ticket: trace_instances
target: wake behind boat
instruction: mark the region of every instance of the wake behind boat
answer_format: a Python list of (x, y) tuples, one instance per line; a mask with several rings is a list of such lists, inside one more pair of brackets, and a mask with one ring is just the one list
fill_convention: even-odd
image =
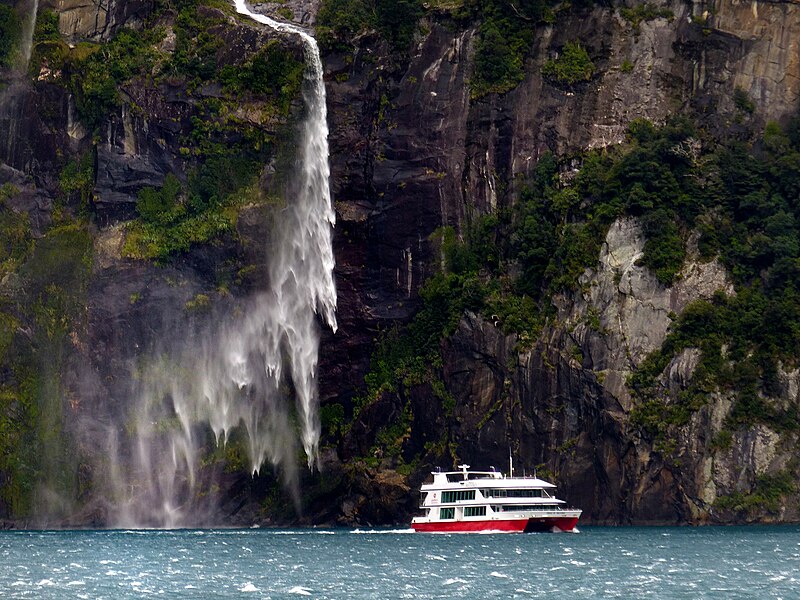
[(413, 517), (411, 525), (416, 532), (460, 533), (477, 532), (494, 532), (515, 533), (545, 531), (574, 531), (581, 513), (581, 509), (565, 508), (565, 502), (550, 494), (557, 486), (536, 477), (514, 477), (511, 465), (508, 477), (497, 471), (470, 471), (470, 465), (462, 464), (459, 471), (443, 472), (439, 470), (432, 472), (433, 482), (421, 486), (423, 516)]

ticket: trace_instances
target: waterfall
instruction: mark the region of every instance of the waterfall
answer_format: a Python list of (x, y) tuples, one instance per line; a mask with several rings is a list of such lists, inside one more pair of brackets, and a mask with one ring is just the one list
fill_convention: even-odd
[(208, 446), (208, 431), (212, 431), (218, 444), (224, 444), (233, 432), (245, 430), (251, 471), (257, 472), (266, 461), (280, 467), (282, 479), (297, 494), (298, 435), (310, 469), (317, 460), (320, 428), (317, 410), (317, 359), (320, 334), (317, 315), (336, 332), (336, 291), (333, 278), (332, 228), (336, 218), (330, 202), (326, 100), (322, 66), (316, 40), (302, 30), (249, 11), (242, 0), (234, 0), (237, 11), (282, 33), (298, 34), (304, 42), (306, 64), (303, 97), (305, 105), (294, 180), (277, 220), (267, 263), (269, 288), (244, 302), (238, 314), (185, 336), (180, 350), (150, 359), (150, 363), (139, 368), (134, 392), (138, 407), (133, 447), (125, 449), (113, 435), (108, 444), (118, 449), (109, 469), (116, 482), (114, 492), (117, 526), (186, 526), (203, 522), (203, 509), (214, 510), (198, 500), (214, 482), (201, 468), (202, 449)]
[(21, 170), (25, 168), (28, 161), (27, 152), (18, 150), (19, 136), (19, 125), (26, 117), (25, 97), (28, 92), (27, 72), (32, 50), (39, 0), (29, 0), (29, 8), (27, 18), (23, 22), (20, 44), (20, 53), (10, 74), (10, 79), (5, 89), (0, 85), (0, 161)]
[(307, 110), (302, 133), (300, 175), (294, 201), (283, 214), (284, 222), (281, 228), (287, 235), (270, 261), (269, 269), (275, 297), (260, 303), (265, 321), (274, 324), (268, 334), (270, 354), (274, 359), (267, 367), (274, 372), (276, 382), (280, 379), (280, 348), (283, 338), (287, 341), (293, 380), (301, 409), (303, 445), (310, 468), (316, 458), (319, 427), (317, 422), (315, 380), (318, 335), (315, 330), (314, 313), (318, 310), (328, 325), (336, 332), (336, 293), (333, 277), (334, 261), (330, 228), (335, 224), (335, 214), (331, 205), (329, 182), (327, 109), (321, 57), (316, 40), (301, 29), (250, 11), (243, 0), (234, 0), (237, 11), (278, 31), (296, 34), (303, 40), (307, 67), (303, 96)]
[(22, 34), (22, 45), (21, 49), (22, 55), (22, 62), (23, 70), (27, 69), (31, 55), (33, 43), (33, 37), (35, 30), (38, 10), (39, 0), (33, 0), (32, 7), (29, 18), (25, 23)]

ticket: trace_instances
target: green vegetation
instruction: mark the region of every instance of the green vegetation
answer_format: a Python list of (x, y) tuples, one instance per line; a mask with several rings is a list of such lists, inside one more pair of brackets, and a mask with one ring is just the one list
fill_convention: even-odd
[(0, 68), (7, 68), (13, 65), (16, 50), (21, 36), (21, 21), (15, 9), (5, 4), (0, 4)]
[[(305, 64), (277, 41), (271, 41), (239, 66), (219, 64), (219, 54), (223, 46), (222, 28), (226, 26), (230, 5), (222, 0), (168, 0), (150, 18), (152, 24), (141, 31), (122, 29), (106, 44), (81, 43), (70, 49), (59, 36), (56, 13), (41, 10), (36, 28), (34, 70), (43, 66), (63, 72), (63, 82), (74, 95), (78, 115), (87, 126), (95, 130), (123, 101), (122, 87), (139, 78), (145, 86), (167, 79), (183, 79), (190, 96), (204, 83), (221, 84), (224, 92), (220, 97), (201, 97), (191, 103), (190, 124), (181, 151), (185, 176), (182, 185), (174, 175), (168, 176), (162, 189), (142, 189), (137, 208), (139, 218), (128, 224), (124, 253), (131, 257), (163, 260), (198, 243), (205, 243), (233, 232), (238, 209), (245, 202), (261, 199), (254, 185), (258, 172), (275, 146), (272, 133), (288, 120), (292, 103), (300, 94)], [(94, 182), (93, 152), (67, 162), (58, 180), (66, 200), (89, 209)], [(167, 31), (155, 25), (166, 10), (174, 11), (175, 51), (165, 52), (159, 45)], [(241, 116), (240, 103), (253, 97), (261, 114), (257, 121), (252, 114)]]
[(694, 180), (686, 175), (692, 167), (691, 156), (679, 149), (694, 145), (694, 128), (686, 121), (677, 118), (659, 130), (645, 121), (633, 121), (629, 131), (629, 144), (622, 148), (586, 154), (580, 171), (568, 186), (559, 182), (559, 167), (554, 157), (546, 155), (540, 159), (534, 181), (522, 192), (510, 235), (509, 257), (522, 267), (516, 288), (535, 298), (577, 287), (577, 279), (586, 268), (595, 264), (609, 225), (620, 216), (629, 215), (641, 218), (647, 238), (641, 263), (653, 270), (662, 283), (671, 284), (682, 266), (685, 254), (681, 221), (693, 222), (699, 207), (692, 202)]
[(41, 9), (37, 15), (37, 20), (35, 25), (33, 42), (38, 43), (50, 41), (60, 41), (61, 37), (59, 27), (59, 18), (58, 13), (50, 9)]
[[(795, 402), (782, 409), (768, 400), (779, 393), (778, 366), (796, 365), (800, 331), (800, 298), (796, 286), (800, 256), (798, 217), (800, 213), (800, 137), (796, 118), (785, 131), (774, 124), (768, 125), (760, 142), (751, 147), (737, 140), (698, 155), (695, 168), (687, 174), (699, 183), (693, 197), (699, 215), (695, 220), (683, 210), (680, 214), (687, 225), (695, 225), (701, 230), (700, 249), (708, 256), (718, 255), (736, 281), (736, 295), (730, 297), (719, 291), (710, 301), (696, 301), (677, 319), (661, 349), (648, 357), (631, 379), (630, 386), (640, 403), (633, 416), (649, 433), (663, 437), (670, 424), (683, 425), (692, 413), (706, 403), (710, 392), (719, 391), (733, 395), (736, 400), (726, 426), (731, 429), (762, 422), (779, 431), (800, 429), (800, 407)], [(675, 355), (686, 348), (699, 348), (702, 355), (689, 387), (673, 399), (665, 398), (657, 379)]]
[(504, 93), (516, 87), (524, 78), (524, 58), (528, 40), (521, 36), (512, 39), (510, 43), (501, 31), (496, 22), (490, 20), (481, 27), (479, 39), (476, 46), (475, 59), (475, 72), (472, 82), (472, 93), (474, 97), (479, 97), (488, 93)]
[(375, 400), (381, 394), (388, 391), (397, 392), (399, 383), (407, 387), (437, 378), (436, 369), (441, 368), (441, 357), (439, 351), (440, 340), (454, 332), (464, 310), (480, 308), (481, 291), (474, 286), (477, 282), (473, 279), (450, 273), (436, 275), (426, 283), (420, 294), (423, 299), (423, 306), (410, 325), (403, 329), (394, 329), (384, 334), (372, 358), (369, 374), (365, 378), (367, 389), (366, 396), (356, 401), (357, 405), (366, 404)]
[(644, 121), (632, 123), (629, 144), (623, 148), (584, 155), (582, 168), (569, 184), (561, 183), (559, 162), (550, 154), (542, 155), (532, 178), (522, 190), (513, 210), (475, 219), (460, 241), (453, 230), (446, 227), (438, 233), (445, 259), (446, 270), (429, 279), (420, 290), (423, 306), (406, 329), (388, 331), (377, 346), (366, 381), (368, 391), (362, 402), (371, 401), (384, 391), (397, 391), (398, 382), (409, 384), (436, 380), (441, 361), (439, 340), (452, 334), (466, 309), (481, 314), (508, 334), (517, 334), (521, 349), (527, 347), (538, 334), (546, 318), (554, 312), (550, 301), (554, 293), (577, 288), (579, 275), (597, 263), (601, 246), (611, 222), (624, 214), (640, 217), (649, 236), (642, 260), (665, 283), (672, 283), (681, 267), (685, 252), (679, 215), (692, 223), (699, 208), (689, 201), (694, 180), (687, 176), (692, 161), (675, 149), (690, 142), (695, 131), (689, 122), (678, 119), (659, 129)]
[(424, 11), (420, 0), (324, 0), (317, 15), (317, 35), (324, 48), (346, 50), (350, 48), (354, 37), (369, 31), (377, 31), (397, 51), (406, 51), (412, 40)]
[[(223, 85), (228, 96), (259, 95), (275, 102), (274, 115), (287, 116), (292, 101), (300, 95), (304, 65), (277, 41), (272, 41), (242, 65), (221, 65), (218, 56), (224, 45), (220, 30), (227, 22), (225, 14), (215, 10), (208, 10), (207, 5), (230, 12), (229, 3), (212, 0), (170, 0), (149, 17), (152, 24), (139, 31), (123, 27), (109, 42), (102, 44), (83, 42), (70, 49), (58, 33), (58, 15), (48, 10), (41, 11), (37, 24), (31, 70), (37, 73), (44, 64), (52, 71), (61, 70), (67, 86), (74, 95), (78, 114), (84, 123), (93, 129), (121, 103), (120, 87), (137, 78), (159, 81), (165, 78), (183, 78), (190, 93), (202, 84), (214, 81)], [(158, 47), (167, 32), (163, 28), (154, 26), (165, 9), (177, 12), (174, 23), (175, 49), (171, 54)], [(234, 100), (226, 97), (222, 102)]]
[(327, 48), (345, 50), (349, 49), (351, 42), (355, 37), (373, 26), (373, 12), (367, 0), (322, 0), (317, 16), (317, 35), (321, 45)]
[(256, 94), (273, 97), (282, 114), (288, 115), (291, 102), (298, 98), (303, 80), (304, 64), (296, 59), (290, 51), (281, 46), (277, 40), (271, 40), (262, 49), (243, 65), (236, 66), (227, 65), (220, 70), (219, 78), (229, 92), (240, 94), (245, 91)]
[(63, 193), (65, 194), (68, 200), (78, 199), (81, 207), (86, 208), (91, 200), (94, 186), (94, 161), (92, 152), (87, 152), (79, 158), (68, 162), (62, 171), (59, 178), (59, 184)]
[(4, 184), (0, 189), (0, 278), (9, 273), (15, 271), (31, 250), (33, 242), (28, 215), (20, 214), (8, 207), (7, 202), (18, 191), (10, 184)]
[(225, 22), (224, 16), (210, 11), (199, 10), (204, 3), (199, 0), (175, 0), (178, 13), (175, 23), (176, 44), (174, 52), (169, 62), (164, 68), (166, 73), (185, 77), (191, 89), (203, 82), (213, 79), (218, 69), (217, 54), (224, 41), (213, 31)]
[(239, 206), (248, 199), (247, 192), (250, 187), (255, 185), (261, 162), (233, 152), (229, 157), (220, 152), (207, 158), (196, 170), (190, 173), (186, 192), (174, 175), (168, 175), (161, 189), (145, 188), (139, 194), (137, 209), (140, 218), (128, 223), (123, 254), (131, 258), (165, 260), (177, 253), (185, 252), (193, 245), (207, 242), (235, 231), (235, 223)]
[(322, 429), (328, 437), (334, 438), (342, 432), (345, 424), (345, 410), (343, 405), (338, 403), (322, 405), (319, 412), (321, 425)]
[(630, 23), (636, 36), (640, 34), (640, 23), (653, 20), (660, 18), (665, 18), (671, 20), (675, 17), (670, 8), (660, 8), (654, 4), (647, 2), (642, 4), (637, 5), (633, 8), (625, 7), (620, 8), (620, 14), (624, 19)]
[[(58, 14), (49, 9), (41, 9), (38, 14), (33, 39), (33, 45), (28, 70), (31, 77), (39, 77), (45, 68), (50, 69), (51, 74), (63, 68), (71, 52), (69, 45), (60, 36)], [(82, 46), (74, 49), (75, 55), (81, 55), (86, 48)]]
[(420, 0), (375, 0), (375, 15), (378, 31), (389, 41), (393, 48), (402, 50), (409, 46), (417, 29), (417, 22), (422, 17), (423, 9)]
[(773, 475), (762, 475), (757, 477), (754, 489), (748, 493), (737, 492), (717, 498), (714, 504), (716, 508), (738, 512), (750, 516), (762, 514), (766, 511), (773, 514), (779, 512), (782, 499), (787, 496), (797, 491), (796, 479), (792, 471), (788, 469)]
[(733, 98), (735, 107), (743, 113), (750, 114), (755, 113), (756, 106), (745, 90), (739, 87), (734, 88)]
[[(715, 448), (731, 444), (733, 431), (762, 422), (777, 431), (800, 430), (800, 406), (795, 401), (785, 407), (769, 400), (779, 393), (778, 367), (795, 368), (800, 344), (800, 271), (800, 117), (783, 128), (771, 122), (751, 145), (735, 139), (722, 143), (707, 138), (687, 119), (674, 118), (659, 128), (646, 121), (631, 122), (627, 143), (617, 148), (584, 154), (580, 170), (566, 182), (555, 156), (541, 156), (533, 176), (522, 189), (513, 209), (473, 220), (461, 239), (446, 227), (438, 233), (445, 259), (445, 270), (428, 280), (421, 290), (422, 308), (408, 327), (387, 332), (378, 344), (367, 380), (367, 402), (383, 391), (397, 391), (399, 385), (436, 380), (441, 363), (440, 341), (453, 333), (465, 309), (482, 314), (508, 333), (518, 333), (521, 347), (535, 338), (545, 319), (552, 315), (551, 298), (560, 291), (577, 289), (579, 276), (596, 262), (609, 225), (622, 216), (637, 217), (646, 237), (641, 265), (648, 267), (665, 286), (675, 283), (686, 257), (686, 239), (690, 230), (700, 231), (699, 252), (708, 259), (718, 256), (735, 280), (736, 295), (719, 292), (711, 299), (692, 303), (674, 322), (662, 348), (647, 357), (628, 382), (637, 404), (631, 418), (667, 452), (673, 447), (668, 437), (672, 427), (686, 424), (693, 413), (706, 404), (711, 393), (731, 395), (735, 400), (724, 431), (715, 438)], [(671, 397), (658, 379), (672, 359), (687, 348), (699, 349), (699, 362), (688, 387)], [(602, 333), (600, 319), (590, 312), (587, 325)]]
[(77, 339), (91, 264), (91, 238), (83, 225), (69, 224), (52, 229), (41, 239), (21, 246), (26, 250), (16, 259), (20, 264), (17, 272), (23, 284), (20, 297), (11, 303), (4, 297), (0, 305), (0, 363), (6, 375), (0, 389), (0, 470), (6, 479), (2, 491), (2, 498), (15, 516), (26, 516), (36, 501), (36, 484), (44, 484), (57, 494), (71, 497), (75, 482), (77, 458), (61, 428), (63, 390), (60, 385), (60, 375), (67, 345)]
[(83, 121), (91, 128), (96, 128), (107, 114), (114, 110), (120, 102), (118, 86), (134, 77), (152, 74), (157, 56), (154, 46), (163, 36), (163, 31), (156, 29), (139, 32), (123, 28), (110, 42), (102, 45), (81, 43), (67, 55), (61, 67), (67, 79), (69, 88), (75, 95), (77, 112)]
[(482, 2), (468, 0), (461, 11), (464, 15), (480, 21), (479, 36), (475, 51), (475, 69), (470, 83), (472, 96), (477, 98), (490, 93), (506, 93), (518, 85), (524, 77), (524, 62), (534, 38), (534, 26), (539, 23), (552, 23), (555, 17), (549, 2), (542, 0), (523, 0), (519, 2), (507, 0), (487, 0)]
[[(558, 4), (552, 0), (439, 0), (423, 3), (419, 0), (323, 0), (317, 18), (317, 34), (323, 48), (348, 52), (357, 36), (374, 30), (388, 41), (396, 52), (407, 50), (418, 27), (418, 22), (428, 9), (457, 23), (477, 23), (479, 33), (475, 48), (474, 69), (470, 80), (471, 94), (474, 99), (492, 93), (503, 94), (515, 88), (524, 78), (524, 62), (533, 44), (536, 26), (544, 23), (553, 24), (556, 18), (555, 7), (559, 10), (570, 10), (572, 6), (579, 8), (587, 3)], [(595, 68), (581, 47), (576, 44), (567, 47), (567, 61), (552, 65), (554, 81), (570, 80), (570, 84), (590, 78)]]
[(594, 65), (585, 49), (577, 42), (567, 42), (558, 58), (547, 61), (542, 68), (542, 75), (551, 82), (569, 86), (584, 81), (589, 81), (594, 73)]

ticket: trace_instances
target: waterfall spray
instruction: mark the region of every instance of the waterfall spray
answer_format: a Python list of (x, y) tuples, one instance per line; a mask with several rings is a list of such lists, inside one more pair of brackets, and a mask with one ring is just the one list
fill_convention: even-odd
[[(117, 525), (182, 526), (198, 523), (197, 493), (210, 483), (200, 473), (200, 457), (210, 428), (219, 444), (225, 442), (234, 430), (242, 426), (246, 432), (250, 466), (254, 473), (267, 461), (280, 466), (284, 483), (294, 490), (297, 503), (297, 431), (310, 468), (317, 462), (319, 430), (316, 374), (319, 337), (317, 315), (336, 332), (336, 292), (333, 277), (332, 227), (335, 221), (329, 186), (326, 100), (322, 66), (316, 40), (302, 30), (249, 11), (242, 0), (234, 0), (237, 11), (279, 32), (299, 35), (304, 43), (306, 66), (303, 94), (306, 110), (301, 127), (296, 172), (284, 208), (277, 217), (275, 241), (268, 254), (269, 289), (245, 301), (241, 315), (199, 334), (188, 336), (183, 350), (148, 366), (138, 380), (135, 396), (139, 399), (131, 473), (116, 484)], [(293, 391), (295, 411), (286, 402)], [(180, 508), (192, 505), (192, 516)]]
[(39, 0), (29, 0), (29, 10), (23, 22), (20, 43), (20, 51), (15, 64), (11, 71), (11, 78), (6, 87), (0, 86), (0, 162), (4, 162), (21, 170), (26, 166), (27, 157), (19, 155), (18, 147), (19, 141), (19, 125), (26, 117), (25, 96), (28, 89), (27, 74), (32, 50)]
[(38, 10), (39, 0), (32, 0), (32, 7), (28, 18), (25, 22), (23, 30), (21, 51), (22, 55), (22, 66), (23, 70), (27, 69), (31, 55), (33, 43), (33, 39), (36, 23)]
[[(316, 459), (319, 430), (316, 415), (316, 401), (315, 378), (317, 354), (314, 312), (319, 311), (327, 324), (336, 332), (336, 294), (333, 278), (334, 261), (331, 238), (331, 228), (335, 223), (335, 214), (331, 205), (329, 182), (327, 111), (322, 62), (316, 40), (301, 29), (250, 11), (243, 0), (234, 0), (237, 11), (278, 31), (296, 34), (303, 40), (306, 59), (306, 83), (303, 94), (307, 112), (302, 133), (302, 162), (296, 197), (284, 215), (283, 230), (292, 232), (278, 248), (277, 255), (270, 260), (270, 272), (275, 302), (262, 302), (261, 306), (271, 312), (267, 320), (275, 325), (268, 334), (271, 356), (279, 357), (281, 341), (286, 340), (291, 356), (290, 364), (303, 421), (302, 431), (304, 448), (310, 468)], [(275, 382), (280, 379), (280, 361), (267, 365), (275, 371)], [(309, 346), (309, 340), (314, 340), (313, 348)]]

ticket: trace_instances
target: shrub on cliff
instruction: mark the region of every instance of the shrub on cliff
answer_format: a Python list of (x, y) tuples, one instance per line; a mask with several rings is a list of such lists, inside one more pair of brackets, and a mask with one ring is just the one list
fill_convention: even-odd
[(138, 213), (145, 222), (156, 224), (167, 224), (174, 220), (178, 217), (179, 206), (178, 202), (181, 189), (180, 181), (171, 173), (166, 176), (162, 189), (144, 188), (139, 193), (136, 208)]
[(493, 20), (489, 20), (481, 28), (481, 34), (476, 45), (475, 56), (474, 74), (471, 83), (473, 97), (478, 97), (488, 93), (505, 93), (517, 86), (524, 79), (524, 54), (513, 43), (514, 39), (510, 40), (501, 32), (499, 24)]
[(671, 20), (674, 18), (674, 14), (670, 8), (661, 8), (653, 4), (648, 2), (632, 7), (624, 7), (620, 8), (620, 16), (630, 23), (636, 36), (640, 34), (640, 23), (653, 20), (659, 18), (663, 18)]
[(570, 86), (583, 81), (589, 81), (594, 73), (595, 67), (586, 50), (579, 42), (567, 42), (564, 47), (560, 56), (554, 59), (549, 60), (542, 66), (542, 76), (551, 82)]
[(317, 15), (317, 34), (323, 46), (330, 49), (347, 50), (356, 36), (371, 30), (378, 31), (396, 51), (406, 51), (416, 31), (418, 22), (424, 13), (421, 0), (323, 0)]
[(119, 102), (118, 85), (135, 77), (151, 72), (156, 58), (156, 52), (152, 45), (163, 35), (163, 31), (136, 32), (128, 29), (122, 29), (111, 41), (103, 45), (83, 43), (71, 51), (64, 64), (64, 69), (69, 86), (75, 96), (78, 114), (90, 128), (96, 127), (105, 116), (115, 109)]
[(226, 65), (219, 71), (219, 79), (229, 92), (240, 93), (245, 91), (273, 98), (280, 112), (285, 115), (289, 112), (291, 102), (299, 96), (303, 78), (304, 64), (276, 40), (270, 40), (246, 63), (238, 66)]
[(520, 1), (498, 0), (487, 0), (482, 2), (466, 1), (463, 12), (480, 21), (479, 34), (475, 50), (475, 65), (470, 84), (473, 98), (477, 98), (489, 93), (505, 93), (516, 87), (524, 78), (524, 62), (533, 41), (535, 24), (544, 23), (553, 23), (554, 13), (546, 0), (524, 0)]

